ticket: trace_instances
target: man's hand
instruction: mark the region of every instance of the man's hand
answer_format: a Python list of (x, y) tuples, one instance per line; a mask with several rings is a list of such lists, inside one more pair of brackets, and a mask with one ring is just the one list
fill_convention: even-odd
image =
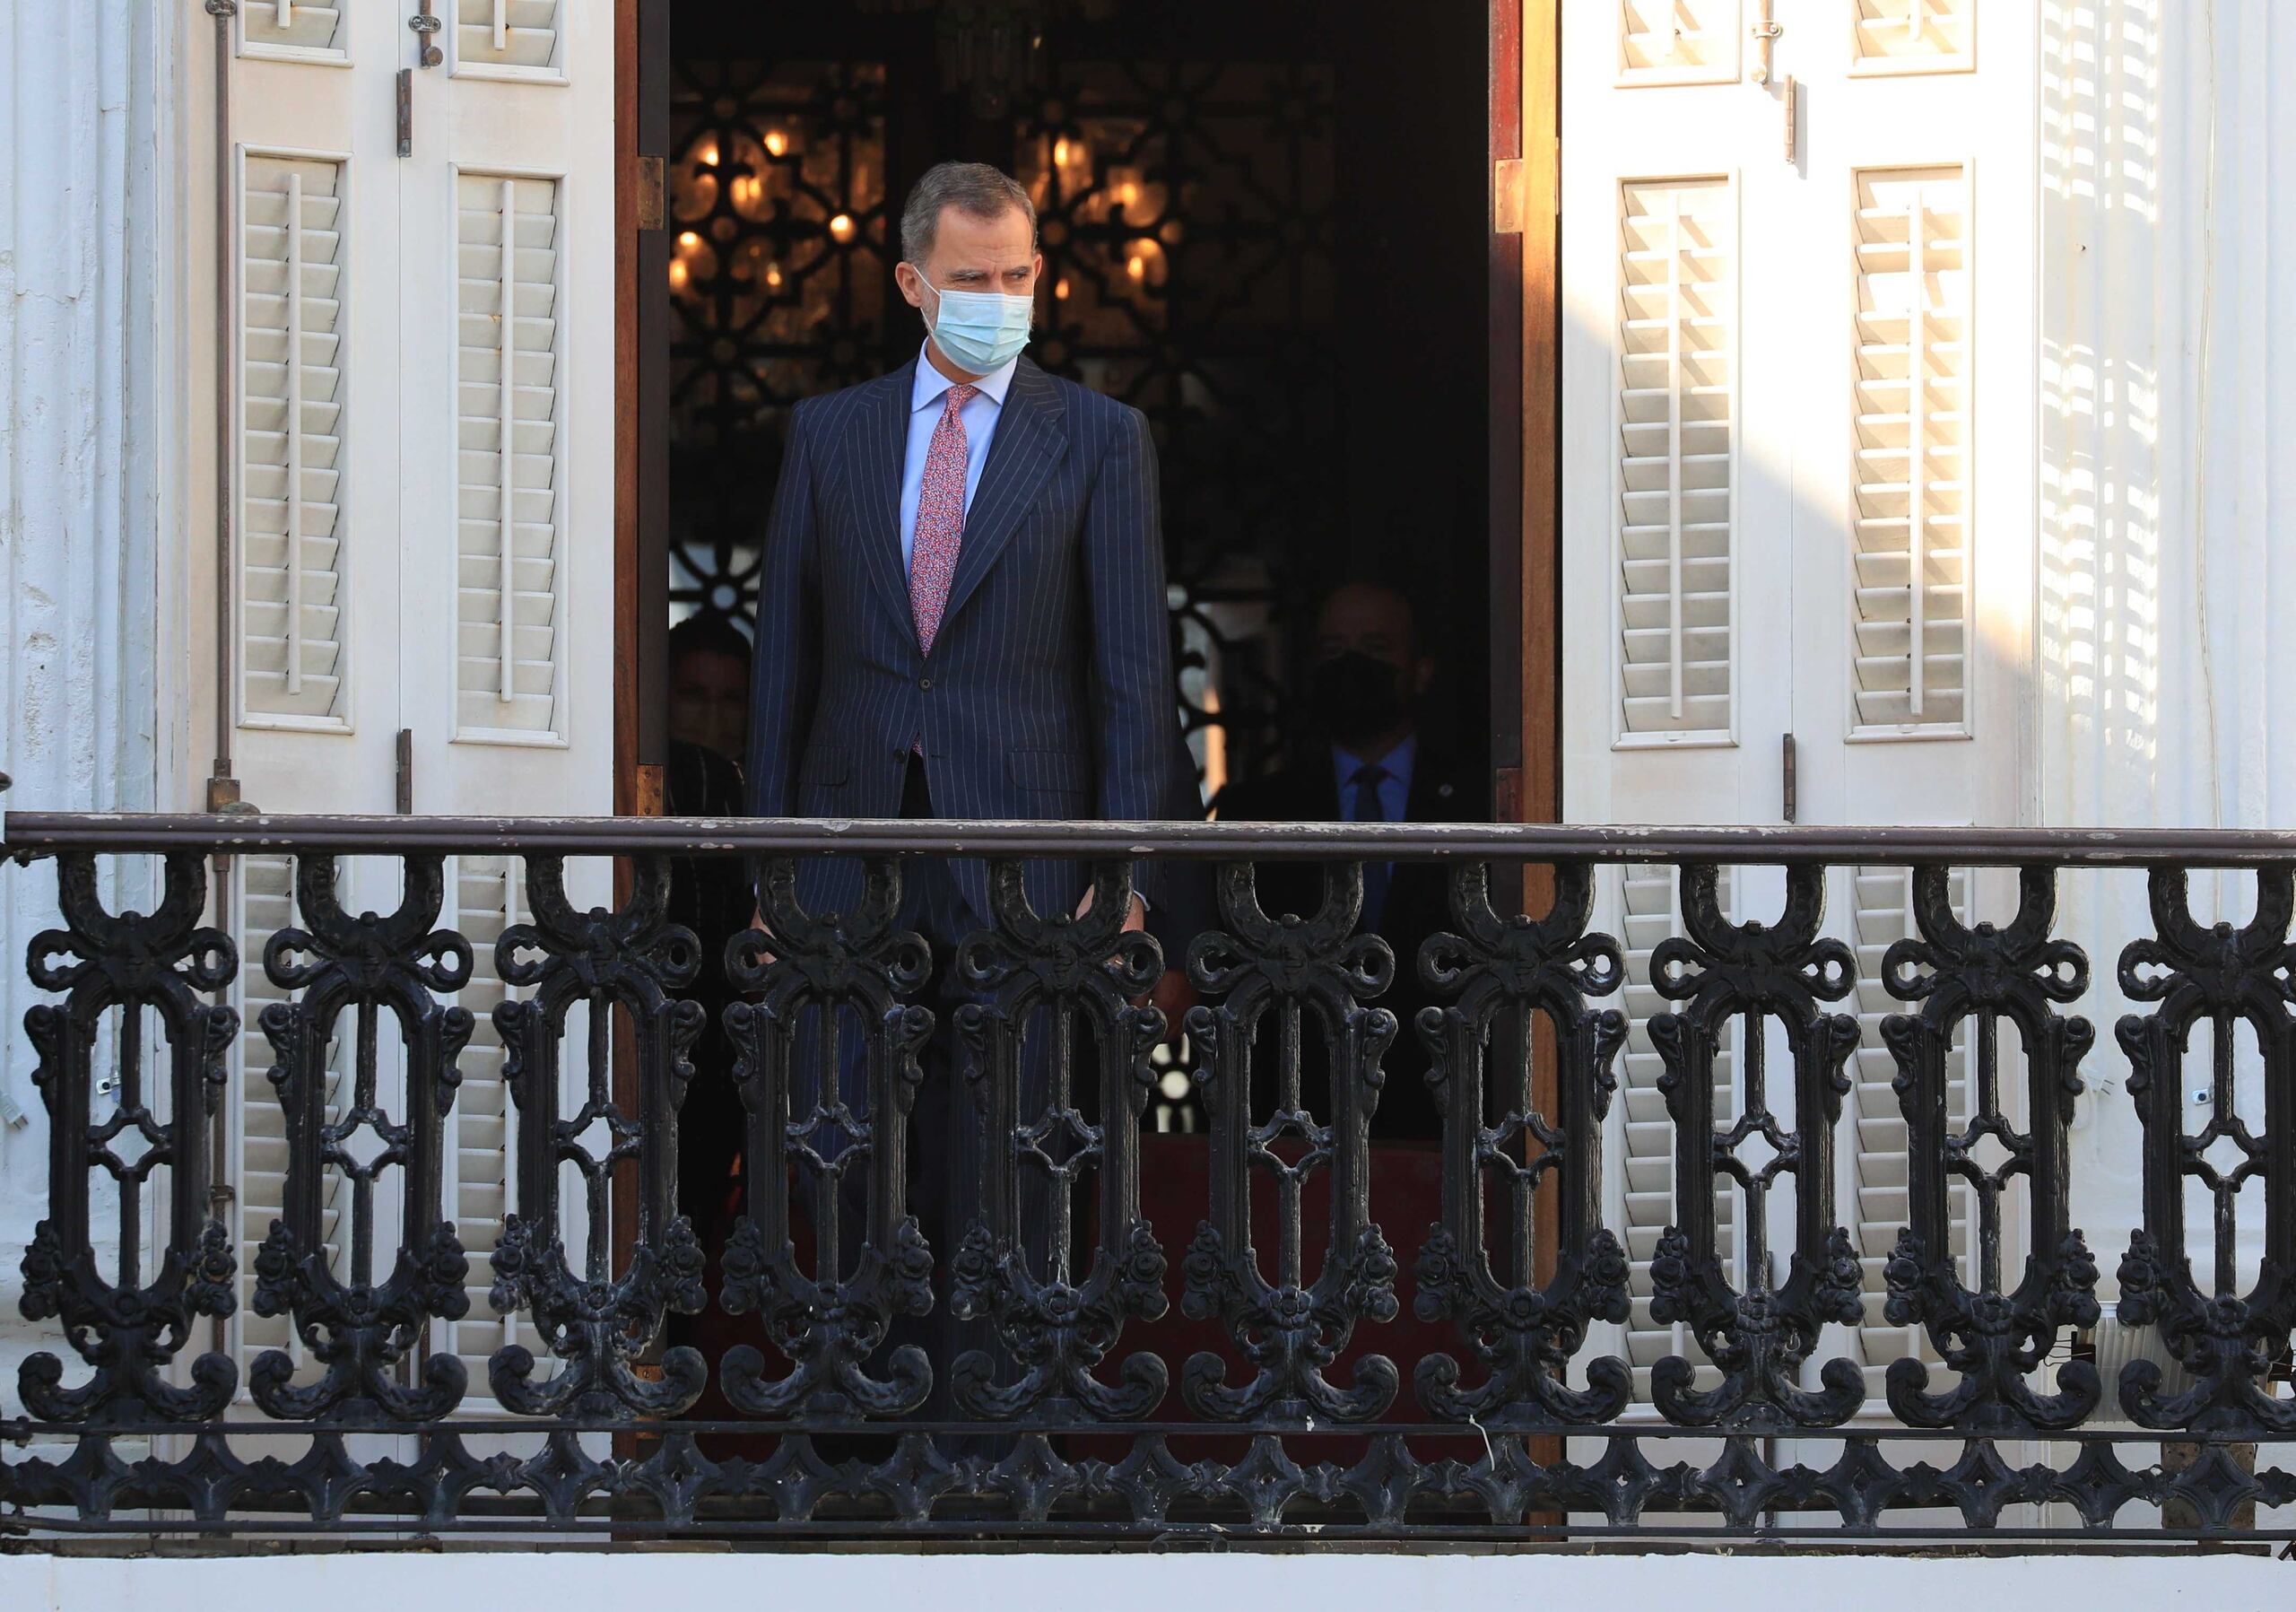
[[(1122, 927), (1123, 932), (1136, 932), (1145, 928), (1145, 902), (1136, 892), (1131, 894), (1127, 916)], [(1080, 919), (1089, 913), (1093, 904), (1093, 889), (1088, 885), (1077, 907), (1075, 916)]]

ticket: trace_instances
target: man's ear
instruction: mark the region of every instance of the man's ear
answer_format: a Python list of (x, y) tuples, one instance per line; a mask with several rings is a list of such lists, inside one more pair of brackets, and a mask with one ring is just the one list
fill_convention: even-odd
[(900, 261), (896, 264), (894, 272), (898, 286), (909, 304), (921, 309), (923, 305), (923, 279), (915, 266), (905, 261)]

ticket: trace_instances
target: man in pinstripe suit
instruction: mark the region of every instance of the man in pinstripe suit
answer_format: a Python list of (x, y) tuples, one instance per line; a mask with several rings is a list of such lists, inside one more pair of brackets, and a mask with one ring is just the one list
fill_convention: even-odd
[[(1133, 408), (1047, 374), (1023, 355), (1040, 266), (1031, 200), (1017, 182), (985, 164), (940, 164), (923, 176), (902, 213), (899, 285), (929, 332), (918, 358), (890, 376), (798, 405), (765, 546), (748, 777), (751, 811), (759, 815), (1143, 820), (1164, 816), (1178, 723), (1170, 673), (1155, 455), (1144, 418)], [(914, 1111), (910, 1206), (944, 1262), (978, 1212), (984, 1143), (975, 1104), (956, 1092), (950, 1028), (965, 997), (948, 963), (955, 945), (990, 919), (986, 867), (975, 860), (906, 863), (900, 920), (932, 943), (939, 967), (935, 1034)], [(950, 1320), (944, 1303), (924, 1326), (894, 1332), (927, 1344), (942, 1389), (957, 1353), (993, 1345), (984, 1323)], [(811, 911), (848, 910), (860, 892), (861, 869), (849, 859), (822, 858), (800, 873), (800, 898)], [(1081, 865), (1047, 860), (1026, 868), (1025, 891), (1039, 913), (1080, 908), (1088, 880)], [(1048, 1099), (1042, 1030), (1030, 1034), (1022, 1062), (1022, 1114), (1035, 1117)], [(846, 1101), (862, 1112), (858, 1025), (848, 1024), (839, 1058)], [(1023, 1217), (1044, 1225), (1045, 1182), (1022, 1181)], [(805, 1107), (819, 1077), (796, 1070)], [(1145, 909), (1136, 894), (1126, 927), (1140, 927)]]
[[(765, 547), (748, 781), (753, 815), (1140, 820), (1161, 817), (1177, 719), (1170, 675), (1155, 451), (1140, 412), (1044, 371), (1019, 353), (1042, 262), (1026, 189), (987, 165), (944, 163), (923, 176), (903, 213), (898, 283), (930, 332), (917, 361), (880, 379), (798, 405)], [(987, 919), (986, 867), (968, 859), (940, 871), (918, 867), (914, 913), (937, 943)], [(1049, 862), (1030, 867), (1027, 891), (1039, 911), (1073, 909), (1085, 890), (1083, 868)], [(839, 907), (857, 893), (858, 870), (849, 863), (808, 869), (808, 905)]]

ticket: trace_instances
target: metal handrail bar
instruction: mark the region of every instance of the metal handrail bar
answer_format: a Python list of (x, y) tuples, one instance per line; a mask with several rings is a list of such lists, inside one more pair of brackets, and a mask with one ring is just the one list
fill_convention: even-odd
[(434, 853), (1049, 857), (1073, 859), (1402, 860), (1451, 858), (1483, 860), (1894, 866), (1922, 864), (2254, 867), (2296, 861), (2296, 830), (1821, 825), (1705, 826), (1294, 823), (1265, 823), (761, 818), (99, 813), (20, 811), (0, 812), (0, 855), (22, 858), (73, 850), (130, 853), (188, 850), (230, 855), (296, 850), (376, 854)]

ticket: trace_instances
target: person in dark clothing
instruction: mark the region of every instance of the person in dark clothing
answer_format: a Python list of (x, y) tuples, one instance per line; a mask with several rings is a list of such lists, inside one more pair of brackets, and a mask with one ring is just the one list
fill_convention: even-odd
[[(1289, 764), (1269, 777), (1230, 785), (1213, 803), (1222, 822), (1471, 821), (1481, 796), (1450, 762), (1422, 739), (1417, 710), (1436, 668), (1421, 642), (1412, 603), (1398, 588), (1352, 581), (1330, 593), (1317, 613), (1308, 691), (1314, 738)], [(1418, 975), (1418, 954), (1428, 937), (1448, 928), (1448, 894), (1442, 868), (1429, 861), (1366, 865), (1361, 930), (1384, 937), (1396, 957), (1395, 982), (1378, 1002), (1396, 1014), (1400, 1034), (1384, 1061), (1388, 1076), (1371, 1124), (1375, 1138), (1433, 1138), (1440, 1133), (1436, 1103), (1420, 1074), (1426, 1063), (1413, 1024), (1417, 1011), (1432, 999)], [(1262, 907), (1272, 914), (1314, 914), (1322, 899), (1322, 867), (1311, 863), (1265, 863), (1256, 868)]]

